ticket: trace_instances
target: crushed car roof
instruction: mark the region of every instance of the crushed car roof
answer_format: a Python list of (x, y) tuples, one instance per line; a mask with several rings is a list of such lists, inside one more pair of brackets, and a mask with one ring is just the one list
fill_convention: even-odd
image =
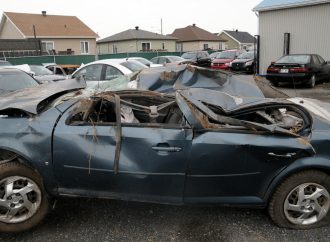
[(249, 97), (260, 97), (264, 98), (264, 94), (252, 79), (247, 77), (229, 74), (225, 72), (189, 65), (167, 65), (163, 67), (145, 69), (140, 72), (137, 78), (137, 87), (140, 89), (144, 89), (163, 92), (173, 92), (177, 90), (193, 88), (205, 88), (225, 92), (231, 95)]

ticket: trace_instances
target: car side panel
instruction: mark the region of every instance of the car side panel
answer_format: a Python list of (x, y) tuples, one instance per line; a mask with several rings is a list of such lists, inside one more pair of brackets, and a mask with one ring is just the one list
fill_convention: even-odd
[(37, 116), (30, 118), (16, 118), (4, 117), (0, 118), (1, 123), (0, 128), (1, 135), (0, 138), (0, 149), (7, 150), (17, 153), (39, 172), (42, 177), (47, 190), (54, 194), (56, 186), (52, 168), (52, 136), (53, 128), (58, 118), (61, 114), (57, 109), (53, 108)]
[[(247, 204), (262, 204), (266, 190), (271, 182), (277, 174), (296, 159), (303, 156), (309, 156), (313, 154), (309, 142), (305, 143), (294, 137), (286, 137), (282, 136), (236, 133), (207, 132), (200, 135), (194, 139), (187, 176), (184, 199), (185, 203), (224, 203)], [(273, 154), (277, 155), (296, 154), (286, 158), (273, 156)]]

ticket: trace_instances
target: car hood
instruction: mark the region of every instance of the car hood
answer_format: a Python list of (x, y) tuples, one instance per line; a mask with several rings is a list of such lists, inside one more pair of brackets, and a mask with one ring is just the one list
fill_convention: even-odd
[(193, 88), (202, 88), (211, 89), (228, 93), (228, 94), (237, 96), (254, 97), (260, 97), (264, 98), (264, 95), (251, 77), (245, 76), (232, 75), (225, 72), (199, 67), (188, 65), (167, 65), (162, 67), (143, 70), (139, 73), (136, 79), (137, 85), (136, 83), (137, 88), (147, 90), (163, 92), (174, 92), (178, 90)]
[(234, 60), (235, 59), (215, 59), (211, 62), (216, 63), (228, 63)]
[(34, 75), (33, 77), (40, 82), (49, 82), (54, 81), (65, 80), (66, 78), (66, 77), (62, 75), (58, 75), (54, 74), (55, 75)]
[(82, 80), (69, 79), (61, 82), (48, 83), (30, 88), (27, 88), (8, 93), (1, 96), (0, 103), (0, 111), (8, 109), (16, 109), (24, 111), (33, 114), (38, 114), (38, 108), (42, 102), (58, 96), (65, 93), (87, 87), (86, 86), (86, 82)]
[(236, 59), (231, 62), (233, 63), (245, 63), (249, 61), (253, 61), (253, 59)]

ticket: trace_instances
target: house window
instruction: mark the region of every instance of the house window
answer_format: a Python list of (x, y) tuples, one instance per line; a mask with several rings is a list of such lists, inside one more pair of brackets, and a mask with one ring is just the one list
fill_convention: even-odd
[(176, 46), (176, 51), (178, 52), (182, 52), (183, 50), (183, 43), (177, 43)]
[(151, 48), (151, 43), (149, 42), (142, 42), (142, 51), (149, 51)]
[(43, 41), (41, 42), (42, 52), (46, 52), (50, 53), (54, 48), (55, 50), (54, 46), (54, 42), (52, 41)]
[(89, 52), (89, 42), (87, 41), (82, 41), (80, 42), (81, 52), (83, 54), (88, 54)]
[(209, 48), (208, 44), (204, 44), (203, 46), (204, 50), (208, 50)]

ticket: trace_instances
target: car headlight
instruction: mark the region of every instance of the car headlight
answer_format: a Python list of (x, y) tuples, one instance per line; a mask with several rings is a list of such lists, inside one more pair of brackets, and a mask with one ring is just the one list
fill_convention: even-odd
[(245, 66), (251, 66), (253, 63), (253, 61), (249, 61), (245, 63)]

